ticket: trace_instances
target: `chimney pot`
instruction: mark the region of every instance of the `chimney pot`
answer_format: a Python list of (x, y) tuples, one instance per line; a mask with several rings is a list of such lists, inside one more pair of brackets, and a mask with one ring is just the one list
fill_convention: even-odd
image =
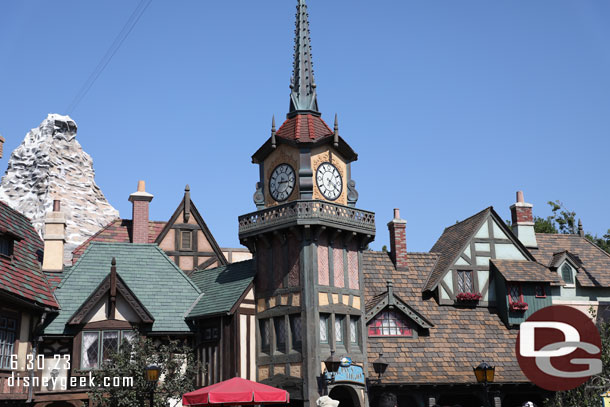
[(400, 213), (398, 208), (394, 208), (394, 218), (388, 223), (388, 227), (390, 235), (390, 256), (397, 270), (407, 270), (407, 256), (406, 233), (406, 221), (400, 218)]
[(47, 214), (45, 221), (44, 246), (44, 252), (42, 269), (46, 272), (63, 272), (63, 264), (65, 237), (66, 222), (64, 213), (60, 212), (60, 200), (53, 200), (53, 211)]
[(517, 202), (510, 206), (512, 223), (511, 227), (513, 232), (524, 245), (529, 248), (536, 248), (538, 247), (534, 228), (533, 205), (524, 201), (524, 196), (523, 191), (517, 191), (516, 196)]
[(145, 191), (145, 181), (141, 180), (138, 183), (138, 190), (130, 195), (129, 200), (132, 204), (132, 243), (148, 243), (149, 235), (149, 203), (153, 200), (153, 195)]

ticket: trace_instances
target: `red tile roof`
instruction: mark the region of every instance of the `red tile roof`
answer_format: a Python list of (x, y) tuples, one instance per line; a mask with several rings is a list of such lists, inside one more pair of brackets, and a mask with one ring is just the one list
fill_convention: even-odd
[(308, 114), (298, 114), (286, 120), (279, 129), (276, 134), (276, 137), (278, 137), (299, 142), (314, 142), (326, 137), (333, 136), (333, 132), (327, 124), (323, 121), (321, 117)]
[(0, 231), (19, 238), (14, 241), (13, 253), (12, 257), (0, 256), (0, 290), (44, 306), (55, 308), (59, 308), (51, 289), (45, 276), (41, 269), (41, 264), (44, 245), (28, 218), (8, 206), (5, 202), (0, 202)]
[[(75, 264), (91, 242), (102, 242), (125, 243), (131, 242), (132, 226), (132, 220), (117, 218), (101, 229), (79, 246), (73, 250), (73, 255), (72, 264)], [(167, 222), (163, 221), (149, 221), (149, 243), (154, 243), (157, 237), (163, 229)]]
[(480, 363), (482, 359), (493, 363), (496, 367), (496, 383), (522, 383), (528, 381), (519, 368), (514, 352), (518, 329), (508, 329), (495, 312), (485, 307), (467, 308), (459, 308), (452, 306), (439, 306), (434, 297), (422, 296), (423, 287), (439, 256), (434, 253), (408, 253), (408, 271), (397, 271), (387, 253), (366, 251), (363, 258), (364, 272), (364, 289), (367, 303), (380, 294), (387, 291), (387, 280), (393, 280), (393, 292), (409, 305), (426, 317), (434, 326), (427, 330), (420, 330), (419, 338), (395, 337), (368, 337), (369, 376), (374, 377), (372, 363), (382, 352), (384, 358), (390, 363), (383, 377), (384, 384), (402, 383), (423, 384), (458, 384), (465, 383), (476, 384), (472, 369)]

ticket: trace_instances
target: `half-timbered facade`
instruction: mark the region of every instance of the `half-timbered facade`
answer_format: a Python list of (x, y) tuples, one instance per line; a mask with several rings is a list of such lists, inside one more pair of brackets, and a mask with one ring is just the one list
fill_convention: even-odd
[(42, 327), (46, 320), (56, 313), (59, 307), (47, 279), (42, 270), (43, 243), (32, 225), (30, 220), (4, 203), (0, 201), (0, 405), (21, 405), (32, 400), (34, 387), (28, 385), (36, 375), (35, 360), (37, 355), (38, 339)]

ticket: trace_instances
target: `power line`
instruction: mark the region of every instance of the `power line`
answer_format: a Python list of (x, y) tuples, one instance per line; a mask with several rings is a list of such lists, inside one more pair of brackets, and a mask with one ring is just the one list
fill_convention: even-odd
[(72, 113), (85, 96), (109, 63), (113, 57), (132, 31), (145, 11), (152, 1), (153, 0), (141, 0), (127, 21), (94, 70), (77, 93), (73, 100), (66, 110), (68, 115)]

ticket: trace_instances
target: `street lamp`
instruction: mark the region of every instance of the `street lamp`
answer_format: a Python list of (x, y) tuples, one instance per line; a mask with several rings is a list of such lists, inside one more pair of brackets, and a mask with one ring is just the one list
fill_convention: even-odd
[(385, 372), (389, 364), (387, 362), (383, 357), (383, 353), (379, 353), (379, 356), (373, 363), (374, 372), (378, 374), (378, 381), (381, 382), (381, 377)]
[(145, 372), (145, 377), (147, 382), (149, 386), (150, 396), (149, 394), (150, 400), (150, 407), (153, 407), (154, 401), (154, 391), (160, 376), (160, 368), (156, 365), (153, 364), (146, 367)]
[(490, 406), (489, 401), (489, 393), (488, 384), (493, 383), (495, 374), (495, 367), (491, 366), (483, 361), (477, 367), (473, 369), (477, 382), (483, 384), (485, 391), (485, 405), (488, 407)]
[(334, 380), (334, 377), (338, 371), (341, 363), (341, 359), (336, 356), (335, 355), (335, 351), (331, 349), (331, 353), (329, 357), (324, 361), (327, 371), (331, 374), (331, 378), (330, 381)]

